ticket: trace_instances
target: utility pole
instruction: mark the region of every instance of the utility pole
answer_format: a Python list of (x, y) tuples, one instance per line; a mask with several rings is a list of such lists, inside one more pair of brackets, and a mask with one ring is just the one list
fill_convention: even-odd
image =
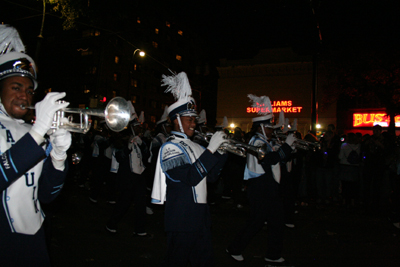
[(313, 6), (312, 0), (310, 0), (310, 4), (312, 11), (313, 15), (315, 19), (318, 35), (318, 39), (316, 47), (314, 52), (313, 59), (313, 71), (312, 76), (313, 74), (312, 83), (312, 87), (311, 108), (311, 130), (315, 133), (317, 132), (318, 114), (318, 101), (317, 97), (318, 87), (318, 65), (320, 52), (320, 48), (322, 43), (322, 38), (321, 31), (319, 25), (318, 19), (316, 16), (315, 10)]

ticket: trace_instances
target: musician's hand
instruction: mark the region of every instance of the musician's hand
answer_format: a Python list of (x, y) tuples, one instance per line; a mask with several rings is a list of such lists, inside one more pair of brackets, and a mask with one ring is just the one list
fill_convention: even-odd
[(295, 141), (296, 141), (296, 137), (295, 137), (294, 133), (290, 133), (287, 137), (285, 141), (285, 143), (286, 143), (290, 146), (292, 146)]
[[(69, 148), (71, 145), (72, 140), (71, 133), (65, 129), (59, 128), (61, 129), (56, 130), (51, 136), (50, 134), (50, 142), (53, 148), (50, 154), (55, 160), (60, 160), (58, 161), (65, 160), (67, 156), (66, 152)], [(65, 118), (61, 119), (64, 120), (68, 120)]]
[(226, 135), (223, 131), (217, 131), (212, 137), (207, 148), (211, 153), (215, 153), (221, 145), (225, 142), (227, 142)]
[(58, 100), (65, 97), (66, 93), (60, 93), (52, 92), (47, 94), (45, 98), (41, 102), (36, 103), (35, 107), (36, 119), (34, 124), (32, 130), (38, 134), (43, 137), (51, 127), (53, 122), (53, 118), (56, 111), (67, 107), (70, 104), (67, 102), (61, 104), (56, 102)]
[(134, 142), (136, 145), (140, 145), (138, 146), (142, 145), (143, 141), (142, 140), (139, 136), (132, 136), (130, 139), (128, 146), (131, 149)]

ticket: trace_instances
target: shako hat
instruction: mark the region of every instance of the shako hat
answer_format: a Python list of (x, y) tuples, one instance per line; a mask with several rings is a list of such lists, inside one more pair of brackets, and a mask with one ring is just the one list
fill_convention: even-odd
[(252, 104), (252, 107), (257, 109), (257, 112), (259, 116), (252, 119), (253, 124), (257, 125), (261, 125), (262, 124), (267, 127), (273, 128), (274, 119), (274, 115), (273, 115), (271, 102), (268, 96), (263, 96), (259, 97), (252, 94), (248, 94), (249, 99)]
[(19, 35), (17, 30), (13, 27), (9, 25), (0, 25), (0, 80), (10, 77), (17, 76), (27, 77), (31, 79), (35, 90), (37, 87), (37, 83), (36, 66), (34, 60), (29, 56), (25, 52), (25, 47)]
[(195, 101), (192, 96), (192, 91), (189, 82), (188, 78), (185, 72), (181, 72), (175, 75), (170, 76), (162, 75), (162, 86), (168, 86), (165, 92), (171, 92), (175, 98), (176, 102), (168, 107), (168, 114), (171, 121), (175, 120), (179, 116), (198, 116), (196, 109), (196, 105)]

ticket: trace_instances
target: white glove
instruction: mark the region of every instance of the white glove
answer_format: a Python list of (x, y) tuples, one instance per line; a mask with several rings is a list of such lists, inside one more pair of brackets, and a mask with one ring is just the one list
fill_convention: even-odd
[(32, 130), (38, 134), (43, 137), (51, 127), (52, 125), (55, 112), (68, 106), (70, 104), (67, 102), (60, 104), (56, 102), (58, 100), (64, 97), (67, 93), (60, 93), (52, 92), (48, 93), (44, 99), (36, 104), (35, 106), (36, 120), (32, 128)]
[(142, 140), (139, 136), (131, 136), (129, 140), (128, 146), (128, 150), (129, 149), (131, 150), (133, 146), (133, 144), (140, 146), (141, 145), (143, 141)]
[(215, 153), (221, 145), (222, 144), (228, 141), (226, 138), (226, 134), (222, 131), (217, 131), (212, 137), (207, 148), (211, 153)]
[(64, 129), (61, 128), (57, 130), (51, 135), (50, 136), (50, 142), (52, 146), (52, 150), (51, 150), (50, 154), (54, 159), (59, 161), (63, 161), (66, 159), (67, 155), (66, 153), (69, 148), (71, 145), (72, 140), (71, 133)]
[(138, 136), (133, 136), (135, 137), (131, 138), (131, 143), (135, 143), (140, 146), (142, 143), (142, 139)]
[(295, 137), (294, 133), (290, 133), (287, 137), (285, 141), (285, 143), (286, 143), (290, 146), (292, 146), (295, 141), (296, 141), (296, 137)]

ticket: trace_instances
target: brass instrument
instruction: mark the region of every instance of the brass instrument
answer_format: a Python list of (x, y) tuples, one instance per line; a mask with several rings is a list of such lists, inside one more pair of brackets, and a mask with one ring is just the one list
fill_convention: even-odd
[[(310, 150), (314, 151), (320, 149), (321, 146), (319, 142), (312, 142), (301, 139), (296, 139), (293, 145), (297, 148), (299, 149), (306, 150)], [(279, 141), (285, 141), (287, 137), (287, 135), (283, 133), (278, 133), (280, 132), (276, 133), (275, 132), (276, 139)]]
[[(91, 124), (91, 120), (89, 119), (89, 115), (101, 117), (104, 117), (107, 125), (111, 130), (117, 132), (121, 131), (128, 125), (130, 117), (130, 110), (129, 106), (127, 102), (124, 98), (120, 97), (112, 98), (106, 107), (105, 110), (99, 109), (90, 109), (68, 108), (61, 109), (56, 112), (53, 119), (53, 123), (51, 129), (55, 130), (61, 128), (68, 130), (66, 131), (81, 133), (85, 134), (90, 130)], [(72, 113), (79, 114), (80, 118), (80, 123), (74, 123), (72, 115), (67, 116), (68, 122), (62, 122), (62, 118), (65, 118), (66, 114), (64, 113)], [(35, 107), (21, 105), (21, 109), (35, 109)]]
[[(239, 141), (232, 139), (227, 139), (227, 142), (222, 144), (218, 149), (221, 153), (229, 152), (236, 155), (243, 157), (246, 157), (248, 152), (249, 153), (256, 156), (259, 160), (261, 160), (265, 157), (266, 153), (266, 147), (264, 146), (258, 147), (249, 145)], [(208, 136), (198, 131), (195, 131), (196, 134), (203, 138), (205, 142), (209, 143), (210, 139), (212, 135)]]
[(228, 152), (236, 154), (245, 158), (247, 154), (251, 154), (257, 157), (260, 161), (264, 158), (267, 153), (267, 150), (266, 145), (260, 146), (253, 146), (240, 141), (238, 141), (234, 139), (227, 139), (228, 142), (221, 145), (220, 149), (228, 151)]

